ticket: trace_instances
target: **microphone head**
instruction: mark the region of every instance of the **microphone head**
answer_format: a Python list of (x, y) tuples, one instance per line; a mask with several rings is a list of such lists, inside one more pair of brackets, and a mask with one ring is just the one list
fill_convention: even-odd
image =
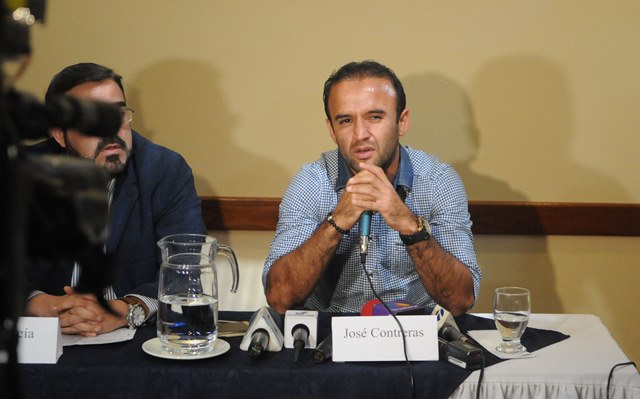
[(451, 325), (445, 325), (440, 331), (439, 335), (444, 339), (449, 342), (458, 340), (462, 337), (462, 333)]
[(246, 332), (240, 345), (240, 350), (248, 351), (255, 342), (256, 337), (255, 332), (261, 330), (266, 333), (268, 337), (262, 344), (264, 351), (276, 352), (281, 350), (284, 343), (284, 339), (282, 329), (282, 317), (270, 308), (263, 306), (254, 313), (251, 318)]
[(284, 348), (294, 348), (294, 341), (306, 334), (305, 340), (306, 342), (305, 348), (315, 349), (317, 345), (318, 317), (318, 311), (312, 310), (287, 310), (285, 314), (284, 329)]
[(269, 334), (266, 330), (262, 329), (256, 329), (253, 333), (251, 337), (251, 341), (247, 352), (249, 357), (253, 359), (257, 359), (261, 357), (268, 347), (269, 341)]

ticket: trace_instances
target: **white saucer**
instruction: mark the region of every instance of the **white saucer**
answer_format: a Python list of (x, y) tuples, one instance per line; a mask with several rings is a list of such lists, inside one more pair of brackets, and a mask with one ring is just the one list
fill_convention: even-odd
[(147, 340), (142, 346), (143, 351), (150, 355), (160, 358), (178, 360), (195, 360), (215, 357), (226, 353), (230, 348), (230, 344), (222, 339), (216, 339), (212, 351), (207, 352), (197, 355), (183, 354), (171, 353), (164, 350), (163, 349), (158, 337)]

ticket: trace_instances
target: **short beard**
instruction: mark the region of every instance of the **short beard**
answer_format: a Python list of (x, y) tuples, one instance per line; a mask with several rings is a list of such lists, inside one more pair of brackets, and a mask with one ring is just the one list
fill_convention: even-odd
[(130, 151), (127, 148), (126, 153), (126, 157), (124, 162), (121, 162), (118, 155), (111, 155), (105, 158), (105, 163), (103, 166), (112, 178), (119, 175), (125, 170)]
[[(94, 162), (102, 150), (107, 146), (111, 144), (117, 144), (124, 150), (125, 154), (124, 162), (121, 161), (118, 155), (110, 155), (105, 158), (105, 164), (102, 166), (112, 178), (121, 174), (125, 169), (132, 150), (127, 147), (126, 143), (118, 136), (113, 136), (109, 137), (104, 137), (100, 139), (92, 157), (86, 157), (86, 159), (92, 159)], [(67, 155), (85, 158), (67, 141), (67, 134), (65, 130), (64, 134), (65, 144)]]

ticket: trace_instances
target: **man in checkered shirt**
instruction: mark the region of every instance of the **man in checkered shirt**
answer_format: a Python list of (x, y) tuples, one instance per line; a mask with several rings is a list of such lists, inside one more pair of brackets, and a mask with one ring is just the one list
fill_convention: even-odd
[[(374, 61), (347, 63), (325, 81), (323, 98), (329, 132), (338, 149), (322, 153), (320, 160), (303, 166), (291, 182), (280, 206), (279, 221), (262, 276), (266, 297), (270, 306), (282, 313), (289, 309), (301, 307), (333, 312), (359, 312), (364, 304), (378, 295), (384, 302), (400, 300), (427, 307), (441, 305), (456, 315), (464, 314), (476, 302), (481, 276), (474, 249), (466, 192), (458, 175), (452, 167), (439, 161), (435, 156), (401, 145), (399, 140), (408, 131), (410, 116), (402, 84), (390, 69)], [(373, 212), (367, 257), (361, 257), (358, 222), (364, 210)]]

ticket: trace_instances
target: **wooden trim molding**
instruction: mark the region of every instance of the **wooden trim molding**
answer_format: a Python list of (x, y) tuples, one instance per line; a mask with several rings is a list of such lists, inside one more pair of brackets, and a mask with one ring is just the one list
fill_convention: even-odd
[(494, 202), (472, 201), (468, 204), (475, 234), (552, 235), (622, 236), (640, 236), (640, 204), (580, 203), (512, 202)]
[[(479, 201), (470, 201), (469, 206), (474, 234), (535, 235), (640, 236), (640, 204), (586, 203), (509, 202)], [(201, 198), (204, 219), (209, 230), (255, 230), (262, 231), (275, 230), (278, 218), (278, 209), (281, 198), (219, 197), (206, 196)]]
[(203, 216), (206, 225), (209, 230), (275, 230), (278, 219), (280, 198), (244, 197), (201, 197)]

